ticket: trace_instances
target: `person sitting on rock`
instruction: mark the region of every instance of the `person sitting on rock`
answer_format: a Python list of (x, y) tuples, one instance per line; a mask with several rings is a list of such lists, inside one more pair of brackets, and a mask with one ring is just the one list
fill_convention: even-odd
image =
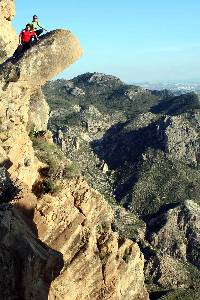
[(31, 25), (29, 24), (27, 24), (25, 28), (20, 32), (19, 39), (19, 45), (14, 54), (13, 53), (13, 58), (16, 58), (21, 54), (30, 48), (31, 46), (32, 39), (33, 37), (37, 39), (35, 40), (39, 40), (35, 32), (31, 30)]
[(34, 14), (32, 22), (30, 24), (33, 30), (37, 35), (37, 37), (43, 33), (43, 31), (47, 31), (46, 29), (42, 27), (41, 23), (39, 21), (37, 16), (35, 15)]

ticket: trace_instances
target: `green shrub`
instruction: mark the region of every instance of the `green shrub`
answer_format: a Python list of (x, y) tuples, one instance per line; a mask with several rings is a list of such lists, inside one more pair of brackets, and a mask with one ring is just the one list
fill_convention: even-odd
[(68, 160), (67, 159), (64, 154), (61, 150), (56, 144), (50, 143), (49, 143), (41, 138), (33, 137), (32, 142), (33, 140), (33, 145), (35, 152), (35, 153), (39, 160), (47, 165), (47, 168), (43, 169), (45, 170), (45, 174), (42, 174), (52, 179), (58, 179), (63, 177), (66, 178), (74, 177), (80, 175), (79, 170), (75, 163)]
[(130, 261), (132, 252), (131, 253), (131, 248), (127, 248), (125, 251), (123, 256), (122, 259), (127, 263)]
[(34, 126), (31, 126), (31, 129), (29, 129), (29, 137), (31, 140), (32, 141), (37, 137), (37, 133), (34, 129)]
[(179, 290), (173, 291), (166, 295), (158, 299), (163, 300), (196, 300), (200, 299), (200, 290), (198, 289), (190, 289), (186, 290)]
[(80, 171), (78, 165), (74, 162), (69, 163), (71, 164), (66, 165), (63, 171), (63, 177), (66, 178), (77, 177), (75, 176), (80, 175)]
[(96, 232), (99, 234), (103, 234), (107, 232), (108, 232), (110, 227), (108, 222), (104, 221), (102, 223), (98, 223), (96, 226)]
[(43, 181), (42, 187), (42, 191), (41, 191), (43, 194), (46, 193), (54, 194), (59, 191), (59, 189), (58, 185), (56, 185), (55, 181), (51, 180), (53, 179), (48, 178), (47, 179)]
[(96, 232), (99, 234), (101, 234), (103, 231), (102, 225), (101, 224), (97, 224), (96, 227)]

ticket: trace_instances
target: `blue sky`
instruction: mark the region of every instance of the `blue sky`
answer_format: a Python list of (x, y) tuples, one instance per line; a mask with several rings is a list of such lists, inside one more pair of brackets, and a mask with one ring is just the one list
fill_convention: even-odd
[(16, 0), (16, 15), (13, 24), (18, 33), (32, 18), (32, 14), (37, 14), (41, 22), (48, 30), (52, 30), (56, 28), (63, 28), (70, 29), (76, 36), (80, 40), (84, 53), (83, 57), (68, 69), (58, 76), (68, 79), (86, 72), (101, 72), (114, 75), (120, 77), (124, 82), (158, 81), (200, 80), (200, 0), (100, 0), (59, 0), (55, 1), (39, 0), (29, 1), (27, 6), (23, 0)]

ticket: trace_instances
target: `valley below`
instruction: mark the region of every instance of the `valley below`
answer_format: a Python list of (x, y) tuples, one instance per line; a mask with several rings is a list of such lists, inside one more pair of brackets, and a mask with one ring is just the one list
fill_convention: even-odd
[(87, 73), (70, 80), (61, 80), (51, 81), (43, 87), (43, 92), (50, 107), (49, 129), (53, 132), (54, 141), (61, 147), (67, 157), (75, 163), (76, 167), (94, 189), (100, 192), (112, 207), (115, 217), (112, 228), (123, 236), (138, 243), (145, 257), (145, 280), (151, 299), (199, 299), (200, 295), (199, 287), (200, 279), (200, 197), (200, 170), (199, 166), (200, 152), (199, 136), (200, 128), (200, 104), (198, 95), (194, 93), (188, 93), (178, 96), (169, 91), (155, 91), (147, 90), (138, 86), (124, 84), (119, 78), (99, 73)]

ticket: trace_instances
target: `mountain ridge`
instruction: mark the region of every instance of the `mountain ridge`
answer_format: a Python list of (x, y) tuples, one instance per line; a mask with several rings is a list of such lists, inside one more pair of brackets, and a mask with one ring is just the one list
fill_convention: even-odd
[[(175, 299), (176, 295), (183, 294), (183, 290), (188, 288), (195, 289), (198, 296), (198, 278), (196, 282), (190, 271), (199, 273), (199, 268), (187, 259), (191, 255), (191, 249), (186, 242), (179, 242), (179, 233), (175, 233), (172, 248), (176, 246), (170, 255), (165, 249), (164, 241), (160, 240), (160, 245), (151, 244), (147, 237), (149, 233), (155, 235), (151, 225), (154, 219), (162, 220), (161, 216), (177, 210), (187, 201), (193, 205), (199, 205), (199, 184), (200, 180), (199, 165), (199, 136), (200, 120), (198, 116), (200, 107), (198, 96), (192, 93), (176, 96), (167, 91), (152, 91), (123, 83), (118, 79), (109, 75), (94, 73), (87, 73), (70, 80), (57, 81), (48, 83), (44, 86), (43, 90), (51, 109), (49, 125), (55, 135), (58, 129), (62, 132), (62, 143), (67, 156), (76, 161), (81, 171), (93, 187), (101, 192), (111, 204), (115, 212), (115, 220), (113, 224), (113, 228), (132, 239), (138, 241), (145, 257), (145, 273), (151, 300), (163, 297), (163, 293), (171, 295), (171, 299)], [(189, 256), (185, 256), (180, 259), (173, 255), (173, 251), (182, 251), (180, 247), (186, 247)], [(171, 265), (175, 265), (173, 276), (169, 276)], [(194, 232), (198, 236), (198, 225)], [(167, 230), (164, 226), (163, 233)], [(103, 86), (106, 80), (107, 86)], [(176, 226), (170, 223), (172, 228)], [(168, 290), (174, 290), (170, 294)], [(163, 247), (161, 252), (159, 247)], [(173, 235), (172, 231), (168, 234)]]

